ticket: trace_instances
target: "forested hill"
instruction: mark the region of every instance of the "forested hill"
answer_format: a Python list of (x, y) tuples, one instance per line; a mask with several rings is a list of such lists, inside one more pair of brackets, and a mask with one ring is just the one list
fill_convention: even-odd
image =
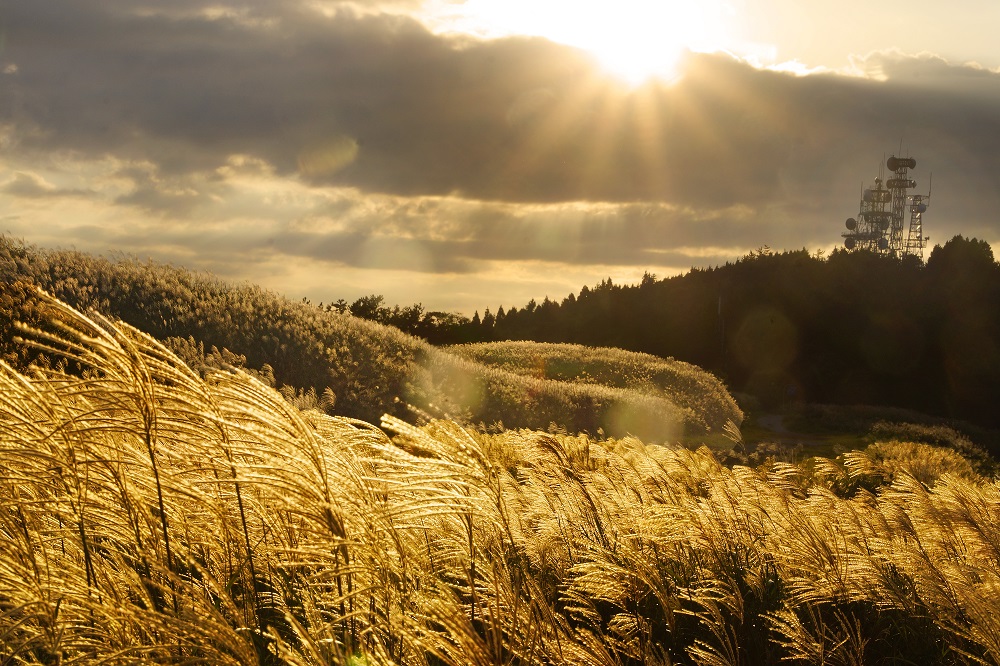
[(987, 242), (958, 236), (933, 250), (924, 264), (915, 257), (899, 259), (860, 252), (834, 251), (827, 259), (801, 251), (775, 253), (760, 250), (732, 264), (662, 280), (647, 275), (639, 286), (617, 286), (609, 280), (564, 299), (485, 313), (467, 325), (436, 332), (439, 341), (536, 340), (618, 347), (686, 361), (717, 373), (733, 391), (751, 393), (768, 405), (797, 401), (900, 406), (995, 426), (1000, 423), (1000, 269)]

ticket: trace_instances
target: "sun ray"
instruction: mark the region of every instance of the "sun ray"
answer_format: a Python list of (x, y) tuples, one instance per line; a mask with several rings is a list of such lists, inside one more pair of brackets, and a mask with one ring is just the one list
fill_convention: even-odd
[(531, 178), (536, 174), (546, 172), (545, 163), (556, 159), (572, 157), (566, 152), (579, 149), (579, 137), (587, 136), (593, 126), (595, 113), (603, 98), (609, 97), (608, 82), (598, 77), (593, 77), (580, 82), (572, 87), (554, 94), (545, 107), (541, 109), (515, 135), (516, 146), (509, 162), (504, 169), (504, 176), (510, 178)]
[(650, 86), (637, 89), (633, 98), (630, 110), (631, 120), (635, 128), (634, 139), (638, 144), (635, 151), (643, 161), (641, 172), (642, 182), (640, 186), (643, 192), (662, 192), (664, 188), (663, 180), (668, 172), (666, 158), (668, 133), (664, 131), (664, 116), (667, 103), (664, 98), (662, 88)]

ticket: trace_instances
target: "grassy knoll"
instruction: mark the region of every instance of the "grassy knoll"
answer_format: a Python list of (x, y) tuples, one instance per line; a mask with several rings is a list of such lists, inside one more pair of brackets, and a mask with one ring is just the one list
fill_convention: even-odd
[(603, 386), (636, 391), (664, 398), (691, 412), (705, 431), (720, 431), (727, 421), (741, 422), (743, 414), (722, 383), (716, 377), (688, 363), (614, 348), (598, 348), (572, 344), (541, 343), (526, 341), (508, 341), (453, 346), (448, 348), (453, 353), (489, 366), (511, 371), (520, 375), (583, 385)]
[(485, 434), (442, 420), (418, 428), (387, 415), (381, 427), (291, 406), (278, 392), (240, 370), (195, 373), (159, 342), (137, 330), (48, 301), (58, 334), (23, 333), (71, 362), (28, 375), (0, 363), (0, 662), (21, 664), (106, 663), (517, 665), (637, 666), (641, 664), (990, 664), (1000, 660), (1000, 528), (996, 520), (1000, 481), (982, 476), (956, 452), (914, 443), (885, 442), (835, 458), (726, 468), (708, 450), (648, 445), (633, 438), (605, 440), (522, 431)]
[(92, 309), (123, 320), (163, 341), (193, 367), (235, 365), (252, 369), (289, 395), (298, 397), (300, 406), (312, 405), (333, 414), (376, 422), (384, 412), (410, 419), (407, 406), (469, 423), (503, 423), (506, 427), (546, 429), (553, 425), (569, 432), (602, 432), (610, 436), (634, 435), (656, 442), (705, 439), (728, 419), (740, 421), (739, 409), (714, 378), (690, 366), (677, 375), (671, 390), (638, 383), (626, 386), (565, 381), (560, 377), (535, 377), (478, 362), (438, 349), (397, 329), (287, 299), (253, 285), (229, 283), (214, 276), (132, 259), (109, 260), (71, 251), (43, 251), (0, 236), (0, 356), (22, 369), (38, 358), (12, 343), (14, 321), (42, 322), (46, 317), (31, 285), (37, 285), (80, 310)]

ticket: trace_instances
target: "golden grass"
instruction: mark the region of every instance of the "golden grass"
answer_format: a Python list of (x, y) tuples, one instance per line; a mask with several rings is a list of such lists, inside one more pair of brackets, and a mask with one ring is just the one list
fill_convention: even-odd
[[(658, 442), (719, 440), (718, 431), (728, 418), (738, 422), (742, 415), (718, 379), (690, 365), (622, 351), (598, 350), (581, 359), (584, 348), (577, 346), (566, 358), (601, 380), (584, 382), (569, 376), (529, 376), (515, 369), (475, 362), (434, 347), (395, 328), (287, 299), (250, 284), (230, 284), (213, 275), (123, 258), (110, 260), (72, 251), (39, 250), (0, 235), (0, 267), (5, 288), (0, 293), (0, 356), (22, 369), (39, 355), (10, 344), (10, 321), (23, 320), (43, 324), (45, 308), (34, 296), (32, 285), (38, 285), (68, 303), (122, 319), (157, 337), (191, 368), (235, 366), (258, 369), (300, 407), (311, 405), (332, 413), (376, 422), (384, 412), (406, 417), (406, 405), (466, 423), (546, 430), (552, 425), (567, 431), (616, 436), (631, 435)], [(610, 380), (618, 370), (630, 379), (627, 385)]]
[(924, 449), (880, 449), (804, 466), (722, 467), (709, 451), (645, 445), (631, 438), (598, 443), (586, 437), (512, 431), (487, 436), (441, 420), (420, 429), (388, 416), (380, 427), (294, 408), (280, 394), (241, 372), (219, 372), (201, 379), (155, 340), (134, 329), (51, 302), (62, 322), (58, 336), (28, 331), (25, 336), (74, 360), (84, 373), (44, 370), (29, 376), (0, 365), (0, 659), (3, 663), (416, 664), (542, 664), (969, 663), (991, 664), (1000, 660), (1000, 486), (945, 457), (942, 472), (919, 467)]
[(741, 423), (743, 414), (721, 381), (711, 374), (689, 363), (616, 348), (598, 348), (575, 344), (522, 341), (497, 342), (459, 345), (447, 347), (449, 352), (484, 365), (540, 380), (558, 381), (581, 387), (603, 387), (612, 390), (637, 392), (675, 404), (686, 416), (688, 434), (696, 436), (721, 431), (727, 422)]

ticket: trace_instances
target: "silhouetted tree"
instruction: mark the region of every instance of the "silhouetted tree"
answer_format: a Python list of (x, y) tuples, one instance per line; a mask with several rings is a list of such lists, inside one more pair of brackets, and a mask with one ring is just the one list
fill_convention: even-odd
[(384, 305), (384, 296), (374, 294), (359, 298), (355, 302), (351, 304), (349, 309), (352, 315), (361, 318), (381, 322), (388, 318), (389, 311)]
[(986, 241), (955, 236), (943, 246), (935, 247), (927, 261), (928, 292), (931, 298), (932, 326), (930, 333), (936, 358), (933, 366), (937, 371), (936, 388), (950, 415), (981, 421), (1000, 422), (996, 401), (1000, 392), (1000, 268), (995, 261), (992, 250)]

